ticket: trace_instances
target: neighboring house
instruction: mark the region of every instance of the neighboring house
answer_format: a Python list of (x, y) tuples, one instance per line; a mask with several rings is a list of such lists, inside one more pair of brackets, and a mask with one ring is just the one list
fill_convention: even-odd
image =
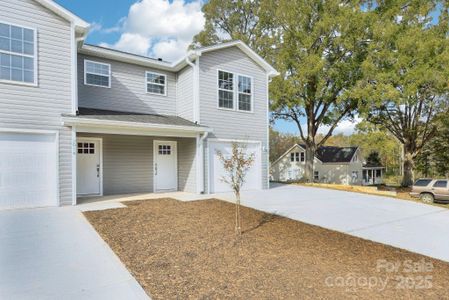
[(74, 204), (83, 196), (172, 191), (184, 191), (196, 193), (209, 193), (229, 191), (229, 187), (221, 181), (223, 171), (216, 154), (217, 149), (228, 153), (232, 141), (246, 143), (248, 151), (256, 153), (255, 163), (250, 171), (244, 189), (262, 189), (268, 187), (268, 82), (278, 72), (241, 41), (236, 41), (191, 51), (179, 61), (172, 63), (114, 50), (83, 44), (89, 29), (88, 24), (51, 0), (0, 0), (0, 208), (31, 207)]
[[(344, 147), (322, 146), (316, 152), (314, 163), (314, 182), (345, 184), (362, 185), (378, 184), (382, 183), (382, 166), (368, 166), (363, 163), (359, 147)], [(275, 161), (271, 165), (271, 176), (273, 181), (284, 182), (290, 182), (299, 181), (304, 177), (305, 163), (305, 145), (295, 144)]]

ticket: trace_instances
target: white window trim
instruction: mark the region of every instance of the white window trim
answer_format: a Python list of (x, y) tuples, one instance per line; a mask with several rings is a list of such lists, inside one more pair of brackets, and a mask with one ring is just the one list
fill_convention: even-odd
[[(167, 96), (167, 75), (165, 74), (155, 72), (151, 71), (145, 71), (145, 92), (148, 94), (156, 95), (161, 96)], [(151, 82), (148, 82), (147, 75), (149, 74), (157, 75), (159, 76), (163, 76), (164, 78), (164, 84), (155, 83)], [(151, 92), (148, 91), (148, 84), (152, 84), (160, 86), (164, 86), (164, 94), (162, 94)]]
[(21, 27), (26, 29), (33, 30), (33, 35), (34, 35), (33, 39), (34, 47), (34, 55), (22, 54), (21, 54), (14, 52), (2, 50), (0, 50), (0, 53), (11, 55), (22, 56), (32, 58), (34, 59), (33, 64), (34, 64), (33, 69), (34, 76), (33, 80), (35, 81), (31, 82), (23, 82), (11, 80), (4, 80), (0, 79), (0, 83), (4, 83), (17, 85), (37, 87), (38, 85), (38, 76), (37, 72), (38, 68), (37, 66), (38, 58), (37, 32), (37, 28), (22, 25), (4, 21), (0, 19), (0, 23), (2, 23), (11, 26)]
[[(84, 85), (91, 86), (106, 88), (111, 88), (111, 83), (112, 79), (111, 72), (111, 64), (85, 59), (84, 62)], [(110, 67), (109, 68), (109, 75), (108, 73), (109, 81), (109, 85), (107, 86), (98, 85), (94, 84), (87, 83), (87, 67), (86, 69), (87, 62), (89, 62), (106, 66)], [(91, 72), (88, 73), (91, 74), (101, 76), (105, 76), (107, 75)]]
[[(254, 113), (254, 78), (251, 76), (230, 71), (222, 69), (217, 69), (217, 73), (216, 74), (217, 78), (216, 82), (217, 98), (217, 109), (227, 111), (232, 111), (246, 113)], [(233, 107), (232, 109), (228, 108), (220, 107), (219, 104), (219, 91), (222, 90), (227, 91), (231, 91), (224, 89), (220, 89), (219, 84), (219, 71), (233, 74)], [(251, 110), (242, 110), (238, 109), (238, 105), (239, 97), (238, 97), (240, 93), (238, 89), (238, 77), (240, 76), (250, 78), (251, 82)], [(241, 94), (246, 94), (247, 96), (246, 92)]]

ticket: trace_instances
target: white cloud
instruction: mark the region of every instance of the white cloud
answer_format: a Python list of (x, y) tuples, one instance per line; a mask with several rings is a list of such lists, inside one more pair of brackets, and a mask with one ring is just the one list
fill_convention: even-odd
[(190, 44), (194, 35), (201, 31), (204, 27), (205, 20), (201, 9), (202, 1), (198, 0), (188, 3), (184, 0), (175, 0), (172, 2), (165, 0), (142, 0), (131, 5), (128, 15), (125, 19), (121, 20), (122, 34), (118, 41), (113, 44), (103, 44), (103, 45), (134, 53), (148, 55), (170, 61), (173, 61), (181, 57), (187, 50), (188, 45)]
[[(349, 135), (355, 132), (355, 128), (357, 124), (361, 122), (362, 120), (359, 116), (355, 117), (354, 121), (348, 120), (344, 120), (340, 122), (333, 132), (334, 136), (335, 134), (339, 134), (341, 133), (345, 135)], [(323, 126), (319, 128), (318, 133), (325, 134), (329, 131), (330, 127), (331, 126)]]
[(162, 58), (168, 61), (175, 61), (184, 55), (191, 41), (187, 41), (172, 39), (168, 39), (170, 40), (160, 41), (153, 46), (152, 50), (153, 56), (157, 58)]
[(101, 43), (100, 46), (106, 47), (110, 47), (127, 52), (129, 52), (141, 55), (147, 55), (150, 47), (150, 39), (144, 37), (138, 34), (132, 33), (128, 33), (124, 32), (121, 36), (119, 40), (112, 46), (105, 43)]

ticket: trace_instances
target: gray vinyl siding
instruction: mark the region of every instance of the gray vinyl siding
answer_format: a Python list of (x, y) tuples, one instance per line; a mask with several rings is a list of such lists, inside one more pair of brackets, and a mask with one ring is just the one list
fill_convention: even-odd
[[(78, 105), (81, 107), (132, 112), (155, 114), (176, 115), (176, 78), (174, 73), (148, 68), (141, 66), (111, 60), (93, 56), (89, 56), (82, 54), (78, 54)], [(84, 84), (84, 59), (111, 64), (111, 88), (107, 88), (87, 85)], [(157, 95), (146, 93), (146, 81), (145, 72), (152, 71), (167, 75), (167, 95)]]
[(177, 139), (178, 143), (178, 186), (180, 191), (196, 193), (196, 139), (190, 138), (185, 138), (181, 139)]
[(61, 113), (71, 113), (71, 28), (69, 23), (42, 6), (32, 0), (0, 0), (0, 21), (35, 28), (37, 33), (38, 66), (37, 70), (38, 86), (34, 87), (4, 83), (0, 83), (0, 128), (43, 130), (59, 131), (59, 193), (61, 204), (71, 204), (72, 198), (72, 164), (71, 155), (72, 151), (71, 130), (61, 126)]
[[(260, 141), (262, 144), (262, 188), (268, 188), (268, 146), (267, 142), (268, 134), (267, 93), (267, 79), (266, 72), (255, 62), (237, 47), (232, 47), (224, 49), (206, 53), (201, 56), (199, 60), (200, 72), (199, 71), (200, 124), (213, 128), (213, 133), (207, 138), (231, 139)], [(253, 112), (243, 112), (218, 109), (217, 77), (219, 69), (222, 70), (252, 77), (253, 79)], [(208, 150), (205, 146), (205, 175), (208, 171)], [(208, 185), (206, 175), (206, 186)]]
[(108, 195), (138, 193), (146, 193), (153, 192), (153, 140), (158, 140), (177, 141), (178, 173), (178, 191), (195, 192), (195, 168), (196, 138), (170, 138), (145, 136), (123, 135), (95, 134), (78, 133), (78, 138), (87, 137), (95, 137), (102, 138), (103, 150), (103, 194)]
[(193, 67), (188, 66), (178, 72), (177, 81), (177, 115), (188, 120), (193, 121), (193, 89), (194, 85), (193, 80)]

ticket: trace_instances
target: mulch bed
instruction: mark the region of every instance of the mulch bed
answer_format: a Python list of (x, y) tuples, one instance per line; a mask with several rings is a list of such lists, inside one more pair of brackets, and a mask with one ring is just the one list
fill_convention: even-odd
[(234, 204), (212, 199), (192, 202), (182, 202), (171, 199), (126, 202), (127, 208), (87, 212), (85, 216), (123, 262), (149, 295), (154, 299), (302, 299), (306, 298), (315, 299), (408, 299), (413, 298), (440, 299), (449, 297), (449, 264), (444, 262), (409, 252), (296, 221), (247, 208), (242, 208), (244, 234), (237, 240), (234, 234)]

